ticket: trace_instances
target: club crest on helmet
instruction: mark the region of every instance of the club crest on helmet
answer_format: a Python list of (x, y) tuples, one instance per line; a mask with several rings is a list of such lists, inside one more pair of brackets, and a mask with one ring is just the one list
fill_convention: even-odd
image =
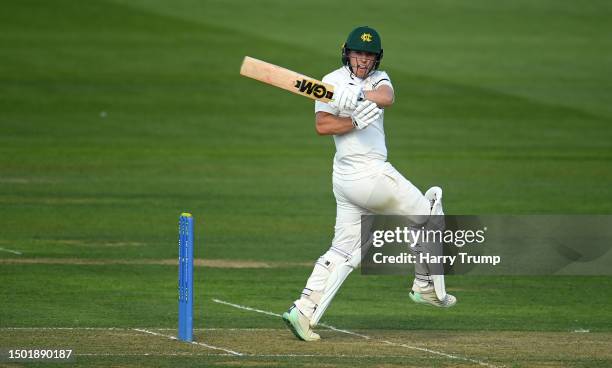
[(365, 42), (372, 42), (373, 39), (371, 34), (369, 33), (363, 33), (361, 36), (361, 40)]

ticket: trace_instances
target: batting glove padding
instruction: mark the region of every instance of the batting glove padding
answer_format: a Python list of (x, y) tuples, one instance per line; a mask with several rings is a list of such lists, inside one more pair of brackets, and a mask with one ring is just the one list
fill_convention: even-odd
[(360, 130), (366, 128), (370, 124), (377, 120), (381, 116), (382, 110), (373, 102), (368, 100), (364, 100), (359, 103), (351, 116), (355, 128)]
[(336, 87), (334, 90), (334, 98), (329, 104), (336, 108), (340, 111), (352, 111), (356, 109), (358, 102), (364, 98), (364, 94), (362, 88), (359, 86), (351, 84), (347, 84), (345, 85)]

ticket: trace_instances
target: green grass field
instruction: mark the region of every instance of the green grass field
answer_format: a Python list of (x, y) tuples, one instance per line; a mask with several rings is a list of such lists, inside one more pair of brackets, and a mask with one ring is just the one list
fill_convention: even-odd
[[(445, 212), (455, 214), (612, 214), (612, 57), (611, 3), (598, 1), (430, 2), (311, 2), (182, 0), (6, 1), (0, 14), (0, 293), (0, 349), (35, 347), (74, 348), (77, 366), (248, 366), (445, 367), (608, 367), (612, 365), (612, 277), (451, 276), (446, 283), (460, 301), (452, 310), (435, 310), (412, 305), (407, 295), (410, 280), (399, 276), (350, 276), (322, 321), (337, 329), (321, 328), (322, 343), (307, 344), (296, 341), (278, 317), (297, 296), (311, 270), (310, 264), (329, 247), (336, 207), (331, 188), (332, 138), (316, 136), (311, 101), (238, 76), (242, 56), (251, 55), (319, 78), (340, 64), (340, 44), (354, 25), (367, 24), (380, 30), (386, 55), (381, 66), (392, 76), (397, 102), (385, 115), (389, 161), (422, 190), (437, 184), (445, 189)], [(182, 211), (191, 211), (196, 219), (196, 346), (172, 340), (177, 324), (177, 220)]]

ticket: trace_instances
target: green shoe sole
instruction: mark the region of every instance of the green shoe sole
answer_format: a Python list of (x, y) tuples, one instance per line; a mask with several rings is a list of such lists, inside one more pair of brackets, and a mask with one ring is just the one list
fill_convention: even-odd
[(427, 302), (421, 297), (420, 293), (416, 293), (413, 291), (412, 290), (409, 294), (409, 296), (413, 302), (417, 303), (418, 304), (431, 305), (431, 304)]
[(289, 313), (285, 312), (284, 314), (283, 312), (282, 318), (285, 323), (289, 329), (295, 336), (297, 338), (303, 341), (306, 341), (299, 333), (291, 321), (291, 317)]
[(440, 308), (448, 308), (452, 307), (456, 304), (455, 303), (449, 304), (451, 305), (447, 305), (440, 303), (436, 303), (428, 301), (423, 298), (421, 294), (413, 291), (410, 291), (409, 296), (412, 301), (418, 304), (426, 305), (428, 306)]

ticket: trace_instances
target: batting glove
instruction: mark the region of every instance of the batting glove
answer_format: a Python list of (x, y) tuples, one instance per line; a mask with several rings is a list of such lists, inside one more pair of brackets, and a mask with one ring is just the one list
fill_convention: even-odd
[(378, 108), (378, 106), (373, 102), (368, 100), (364, 100), (359, 103), (351, 116), (353, 124), (355, 128), (360, 130), (366, 128), (370, 124), (374, 122), (379, 118), (382, 113), (382, 109)]
[(351, 111), (355, 110), (359, 101), (364, 99), (364, 94), (362, 89), (360, 86), (352, 84), (346, 84), (338, 87), (334, 89), (334, 95), (333, 99), (330, 103), (330, 105), (336, 108), (340, 111)]

